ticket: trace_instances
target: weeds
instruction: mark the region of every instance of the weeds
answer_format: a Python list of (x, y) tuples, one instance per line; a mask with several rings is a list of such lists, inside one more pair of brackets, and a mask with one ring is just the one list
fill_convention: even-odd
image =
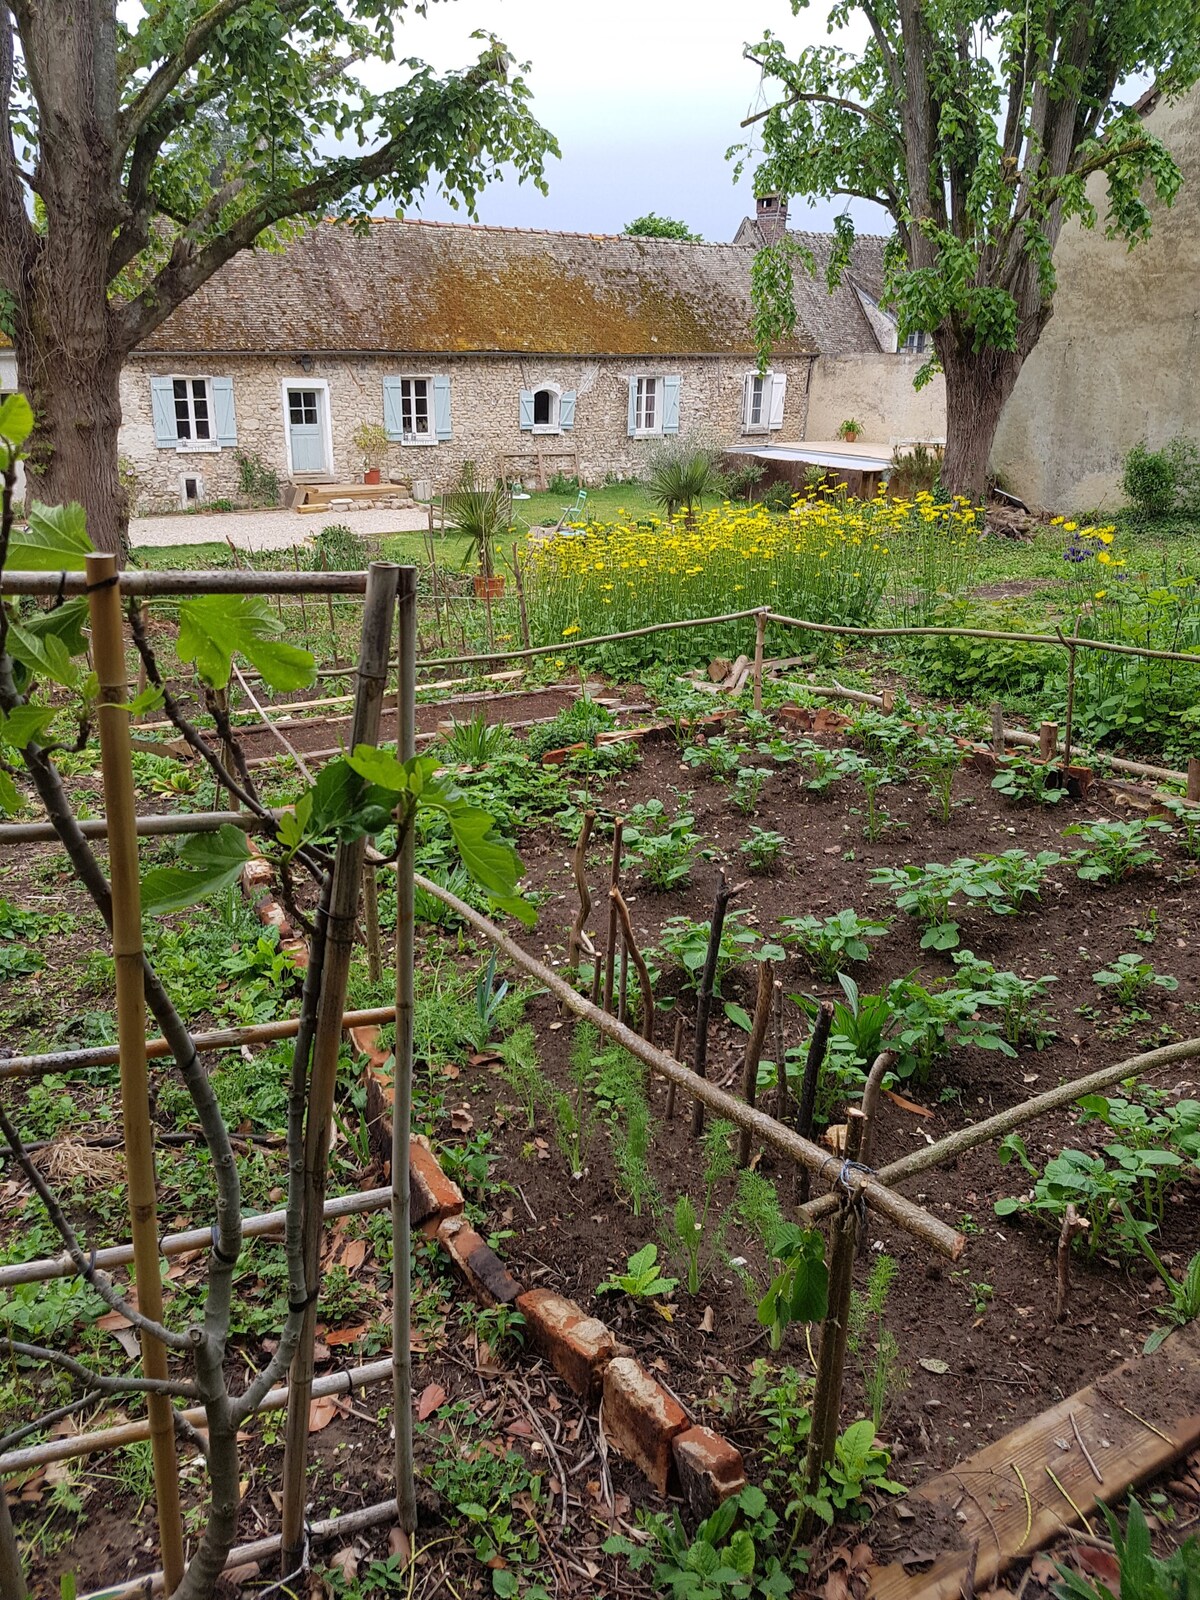
[(672, 1242), (686, 1266), (686, 1284), (689, 1295), (698, 1295), (703, 1280), (720, 1251), (730, 1215), (729, 1208), (709, 1224), (717, 1185), (734, 1174), (736, 1163), (732, 1140), (734, 1124), (717, 1119), (707, 1126), (703, 1140), (703, 1180), (704, 1193), (701, 1211), (697, 1214), (694, 1203), (687, 1193), (679, 1193), (671, 1218)]
[(854, 1293), (850, 1302), (848, 1348), (859, 1360), (862, 1370), (864, 1387), (876, 1434), (880, 1431), (886, 1413), (908, 1381), (900, 1362), (898, 1343), (884, 1321), (888, 1296), (899, 1271), (898, 1262), (883, 1253), (873, 1259), (865, 1294)]

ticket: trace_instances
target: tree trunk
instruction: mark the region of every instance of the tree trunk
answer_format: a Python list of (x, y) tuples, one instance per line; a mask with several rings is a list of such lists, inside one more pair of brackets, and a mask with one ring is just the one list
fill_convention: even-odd
[(36, 423), (26, 463), (27, 499), (53, 505), (79, 501), (86, 511), (88, 533), (96, 549), (113, 553), (122, 564), (127, 550), (129, 500), (118, 476), (118, 434), (121, 416), (119, 386), (121, 359), (110, 351), (98, 359), (50, 330), (38, 330), (43, 336), (17, 335), (19, 381), (34, 410)]
[(978, 354), (950, 348), (938, 350), (946, 381), (947, 440), (941, 475), (945, 490), (977, 503), (984, 498), (989, 460), (997, 425), (1023, 364), (1024, 354), (986, 349)]

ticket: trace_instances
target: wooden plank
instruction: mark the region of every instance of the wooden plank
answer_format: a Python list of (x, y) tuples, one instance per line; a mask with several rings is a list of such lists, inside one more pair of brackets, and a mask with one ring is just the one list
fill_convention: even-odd
[[(900, 1542), (908, 1526), (911, 1556), (925, 1555), (924, 1545), (945, 1541), (945, 1529), (957, 1529), (962, 1547), (944, 1551), (920, 1570), (906, 1570), (902, 1559), (870, 1572), (869, 1600), (958, 1600), (964, 1590), (972, 1544), (978, 1542), (975, 1584), (980, 1593), (1016, 1560), (1027, 1557), (1096, 1510), (1101, 1501), (1110, 1503), (1200, 1444), (1200, 1322), (1174, 1333), (1152, 1356), (1137, 1356), (945, 1473), (912, 1491), (899, 1506), (918, 1513), (909, 1523), (895, 1522)], [(1097, 1482), (1080, 1443), (1080, 1437), (1102, 1478)], [(885, 1527), (895, 1517), (895, 1509), (881, 1516)]]

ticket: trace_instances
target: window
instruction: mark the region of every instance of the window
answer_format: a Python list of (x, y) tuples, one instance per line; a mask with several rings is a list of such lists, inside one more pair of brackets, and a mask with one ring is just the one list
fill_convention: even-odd
[(765, 433), (783, 428), (787, 378), (786, 372), (769, 371), (765, 373), (751, 372), (746, 374), (744, 381), (742, 431), (746, 433)]
[(923, 353), (927, 347), (928, 333), (924, 330), (916, 330), (908, 335), (903, 342), (901, 349), (904, 353)]
[(317, 393), (314, 389), (288, 389), (289, 422), (294, 426), (317, 426), (319, 419), (319, 409)]
[(636, 379), (636, 390), (634, 414), (634, 431), (638, 433), (653, 433), (661, 431), (659, 420), (659, 390), (660, 380), (655, 377), (644, 377)]
[(402, 378), (400, 383), (402, 435), (405, 440), (428, 440), (432, 435), (430, 411), (430, 381), (424, 378)]
[(172, 388), (176, 437), (180, 441), (211, 442), (213, 438), (211, 397), (207, 379), (172, 379)]
[(546, 387), (534, 391), (533, 402), (533, 424), (535, 429), (542, 428), (549, 430), (556, 429), (558, 424), (558, 409), (559, 395), (553, 390)]
[(763, 375), (753, 374), (749, 381), (746, 414), (746, 429), (757, 431), (765, 429), (766, 423), (766, 409), (768, 404), (767, 389), (767, 380)]

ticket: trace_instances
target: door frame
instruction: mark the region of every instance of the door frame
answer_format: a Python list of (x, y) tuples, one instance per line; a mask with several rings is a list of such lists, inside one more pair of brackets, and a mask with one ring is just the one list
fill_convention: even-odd
[(309, 389), (321, 392), (322, 397), (319, 403), (321, 413), (322, 435), (326, 465), (324, 469), (332, 480), (336, 478), (333, 451), (329, 381), (323, 378), (315, 378), (302, 375), (298, 378), (281, 379), (281, 409), (284, 431), (288, 477), (293, 477), (296, 473), (293, 465), (288, 394), (289, 389)]

